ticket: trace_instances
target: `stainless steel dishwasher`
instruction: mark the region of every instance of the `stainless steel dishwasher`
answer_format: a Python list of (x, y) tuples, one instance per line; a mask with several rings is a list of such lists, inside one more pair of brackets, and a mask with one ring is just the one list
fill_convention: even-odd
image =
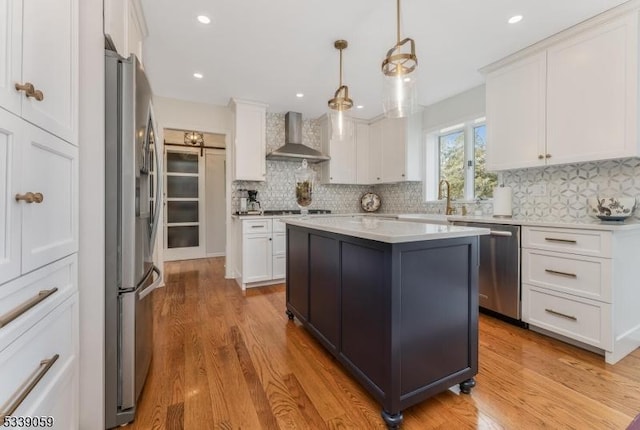
[(490, 235), (484, 235), (480, 237), (479, 298), (480, 307), (498, 314), (503, 315), (517, 321), (521, 320), (520, 256), (520, 225), (509, 225), (456, 221), (453, 225), (468, 226), (486, 228), (491, 231)]

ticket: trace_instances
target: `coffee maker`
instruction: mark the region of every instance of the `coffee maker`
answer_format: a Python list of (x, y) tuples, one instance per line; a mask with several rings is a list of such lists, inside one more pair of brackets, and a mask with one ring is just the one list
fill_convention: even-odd
[(247, 209), (247, 213), (251, 214), (254, 213), (261, 213), (261, 207), (260, 203), (257, 199), (258, 190), (247, 190), (248, 196)]

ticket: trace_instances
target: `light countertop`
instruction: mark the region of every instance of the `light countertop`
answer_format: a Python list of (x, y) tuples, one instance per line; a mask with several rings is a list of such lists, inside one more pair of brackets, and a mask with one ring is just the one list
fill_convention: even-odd
[[(478, 216), (446, 215), (442, 214), (416, 213), (397, 214), (391, 213), (333, 213), (331, 214), (318, 214), (308, 215), (309, 218), (316, 218), (320, 217), (327, 218), (333, 217), (338, 218), (352, 218), (356, 217), (376, 219), (407, 221), (418, 223), (447, 224), (457, 221), (512, 225), (579, 229), (609, 231), (628, 230), (640, 229), (640, 222), (635, 218), (620, 222), (604, 222), (594, 218), (588, 218), (583, 221), (571, 222), (555, 219), (547, 219), (543, 220), (522, 218), (495, 218), (489, 215)], [(232, 215), (233, 218), (241, 219), (254, 219), (258, 218), (275, 219), (301, 218), (300, 213), (290, 215)]]
[(287, 224), (320, 230), (366, 239), (389, 243), (400, 243), (473, 236), (489, 234), (489, 229), (464, 227), (442, 224), (435, 224), (419, 222), (408, 222), (397, 220), (383, 219), (373, 216), (330, 216), (326, 216), (282, 218)]

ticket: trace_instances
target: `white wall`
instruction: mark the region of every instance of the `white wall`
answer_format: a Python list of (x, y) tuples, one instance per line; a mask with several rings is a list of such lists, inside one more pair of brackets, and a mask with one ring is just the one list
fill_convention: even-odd
[(155, 96), (153, 97), (154, 106), (159, 128), (168, 128), (194, 130), (224, 134), (230, 134), (232, 129), (232, 122), (233, 118), (231, 110), (225, 106), (220, 106)]
[[(226, 135), (226, 150), (225, 213), (225, 225), (222, 227), (226, 229), (226, 278), (232, 278), (232, 260), (234, 253), (234, 237), (231, 231), (227, 226), (231, 226), (231, 185), (230, 150), (233, 140), (232, 134), (233, 130), (233, 112), (227, 107), (154, 96), (154, 107), (159, 129), (161, 130), (165, 128), (193, 130)], [(159, 235), (161, 241), (163, 235)]]
[(80, 64), (79, 77), (79, 176), (80, 180), (79, 235), (79, 254), (80, 368), (80, 429), (104, 429), (104, 423), (104, 222), (104, 59), (103, 0), (83, 0), (79, 2), (79, 60)]
[(479, 117), (484, 116), (485, 112), (485, 86), (481, 85), (426, 107), (423, 113), (423, 130), (429, 132)]

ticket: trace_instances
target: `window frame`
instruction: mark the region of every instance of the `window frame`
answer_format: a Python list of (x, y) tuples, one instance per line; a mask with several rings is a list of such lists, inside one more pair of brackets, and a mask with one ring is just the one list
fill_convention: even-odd
[[(426, 203), (438, 202), (438, 188), (440, 173), (440, 137), (461, 131), (464, 131), (464, 160), (463, 164), (464, 174), (464, 197), (454, 201), (464, 203), (472, 203), (476, 200), (475, 191), (475, 128), (487, 125), (485, 116), (476, 116), (471, 119), (436, 130), (426, 134), (425, 155), (424, 199)], [(486, 200), (492, 200), (492, 198)]]

